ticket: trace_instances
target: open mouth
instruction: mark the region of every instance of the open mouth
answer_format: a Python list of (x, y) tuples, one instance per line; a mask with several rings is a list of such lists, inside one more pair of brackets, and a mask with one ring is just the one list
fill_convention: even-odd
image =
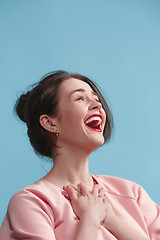
[(102, 132), (101, 125), (102, 120), (102, 116), (100, 115), (96, 115), (96, 114), (91, 116), (85, 121), (85, 125), (90, 129), (95, 131)]

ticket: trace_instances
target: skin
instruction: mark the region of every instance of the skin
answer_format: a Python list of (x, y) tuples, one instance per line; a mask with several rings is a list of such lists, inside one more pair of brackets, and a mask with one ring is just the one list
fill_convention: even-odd
[[(104, 129), (106, 118), (105, 113), (100, 102), (98, 102), (98, 97), (92, 93), (92, 90), (88, 84), (80, 80), (74, 79), (68, 79), (63, 82), (60, 86), (59, 93), (59, 115), (55, 118), (43, 114), (40, 118), (40, 122), (42, 126), (50, 132), (53, 136), (53, 141), (55, 138), (55, 133), (57, 129), (59, 131), (59, 135), (57, 138), (57, 145), (62, 147), (54, 150), (55, 155), (54, 158), (54, 166), (50, 173), (45, 176), (46, 180), (48, 180), (60, 187), (71, 183), (76, 185), (82, 181), (92, 191), (94, 183), (92, 178), (89, 173), (88, 166), (88, 159), (90, 154), (97, 148), (101, 146), (104, 142), (103, 132), (97, 132), (90, 129), (84, 124), (84, 120), (91, 115), (97, 113), (102, 115), (103, 119), (101, 128)], [(84, 89), (86, 92), (75, 92), (71, 94), (75, 89)]]
[[(43, 178), (65, 190), (63, 193), (66, 198), (70, 199), (73, 210), (76, 215), (79, 219), (79, 226), (75, 240), (87, 240), (89, 239), (96, 240), (99, 227), (100, 224), (110, 231), (112, 234), (120, 240), (144, 240), (148, 239), (141, 235), (116, 215), (113, 210), (105, 195), (105, 190), (98, 185), (93, 179), (89, 172), (88, 165), (88, 159), (90, 154), (104, 143), (103, 131), (105, 126), (106, 116), (101, 104), (90, 86), (86, 83), (80, 80), (71, 78), (62, 82), (59, 89), (59, 112), (56, 117), (45, 115), (40, 116), (40, 123), (53, 137), (53, 141), (55, 141), (55, 134), (58, 129), (59, 133), (56, 144), (62, 148), (53, 149), (54, 155), (54, 165), (50, 172)], [(98, 132), (88, 128), (84, 122), (87, 118), (94, 114), (102, 114), (102, 119), (101, 126), (102, 132)]]

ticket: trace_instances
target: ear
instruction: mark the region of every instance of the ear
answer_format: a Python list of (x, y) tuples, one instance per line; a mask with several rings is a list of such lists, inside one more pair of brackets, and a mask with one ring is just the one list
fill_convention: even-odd
[(42, 115), (41, 115), (39, 120), (42, 127), (48, 131), (53, 133), (53, 132), (55, 133), (57, 129), (56, 124), (56, 118), (54, 118), (48, 115), (44, 114)]

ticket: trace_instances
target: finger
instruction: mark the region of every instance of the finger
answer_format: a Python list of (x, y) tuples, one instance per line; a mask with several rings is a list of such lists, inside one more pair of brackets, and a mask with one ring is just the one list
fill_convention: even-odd
[(108, 199), (105, 197), (103, 200), (104, 204), (108, 207), (109, 203)]
[(105, 189), (104, 188), (100, 188), (98, 194), (100, 196), (104, 197), (105, 195)]
[[(76, 186), (72, 184), (70, 184), (76, 191), (80, 192), (80, 191), (79, 187)], [(67, 189), (69, 185), (65, 185), (67, 186), (63, 186), (63, 189), (66, 190)]]
[(92, 194), (96, 197), (98, 197), (99, 187), (99, 185), (97, 184), (93, 187)]
[[(70, 185), (77, 193), (77, 194), (78, 199), (81, 195), (81, 192), (79, 188), (79, 187), (76, 186), (72, 184), (70, 184)], [(68, 192), (68, 187), (69, 185), (65, 185), (67, 186), (63, 186), (64, 191), (67, 193), (68, 196), (67, 190)], [(68, 198), (69, 200), (69, 195)], [(67, 196), (66, 195), (66, 197), (67, 197)]]
[(81, 192), (80, 191), (79, 187), (72, 184), (71, 185), (77, 192)]
[(69, 196), (67, 192), (68, 191), (63, 190), (62, 193), (64, 196), (66, 198), (70, 200)]
[(98, 198), (103, 201), (104, 201), (105, 197), (105, 189), (102, 187), (101, 187), (98, 192)]
[(82, 196), (89, 195), (89, 191), (88, 190), (84, 184), (85, 183), (81, 183), (77, 185), (79, 188)]
[(71, 201), (76, 201), (78, 197), (78, 192), (71, 186), (73, 185), (69, 185), (65, 187), (65, 189)]
[(81, 191), (79, 187), (71, 184), (71, 185), (76, 192), (77, 194), (78, 199), (81, 195)]

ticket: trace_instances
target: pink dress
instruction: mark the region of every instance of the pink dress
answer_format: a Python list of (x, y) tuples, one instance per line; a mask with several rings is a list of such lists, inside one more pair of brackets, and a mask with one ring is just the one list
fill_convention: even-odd
[[(0, 234), (0, 240), (15, 240), (19, 239), (46, 240), (74, 240), (76, 233), (79, 221), (73, 211), (69, 201), (62, 194), (62, 189), (43, 179), (40, 180), (26, 187), (18, 192), (11, 198), (6, 215), (2, 224)], [(99, 185), (104, 187), (106, 191), (106, 194), (114, 210), (120, 217), (143, 235), (153, 240), (160, 240), (160, 207), (153, 202), (142, 187), (130, 181), (110, 176), (92, 175), (93, 178), (97, 181)], [(100, 225), (98, 233), (97, 240), (113, 240), (117, 239), (106, 229)]]

